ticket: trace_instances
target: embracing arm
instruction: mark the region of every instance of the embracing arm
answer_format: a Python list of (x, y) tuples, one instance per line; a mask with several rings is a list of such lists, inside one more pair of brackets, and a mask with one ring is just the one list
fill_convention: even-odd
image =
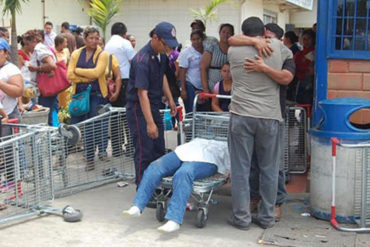
[(254, 46), (259, 52), (260, 56), (264, 56), (267, 57), (272, 55), (273, 49), (269, 46), (270, 40), (264, 38), (258, 37), (252, 37), (244, 35), (234, 35), (236, 36), (231, 36), (228, 40), (229, 45), (232, 46)]
[[(256, 56), (255, 59), (246, 59), (244, 66), (246, 70), (248, 73), (253, 72), (260, 72), (264, 73), (277, 83), (283, 85), (287, 85), (293, 80), (294, 74), (291, 70), (285, 69), (284, 67), (287, 61), (285, 62), (283, 67), (281, 70), (277, 69), (275, 69), (267, 65), (260, 56)], [(293, 61), (292, 59), (289, 60)]]

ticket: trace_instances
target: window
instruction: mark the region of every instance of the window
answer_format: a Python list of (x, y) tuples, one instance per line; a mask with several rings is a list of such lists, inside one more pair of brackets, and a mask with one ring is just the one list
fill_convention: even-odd
[(370, 4), (370, 0), (334, 0), (332, 25), (335, 27), (332, 29), (331, 50), (331, 57), (352, 58), (368, 58), (370, 54)]
[(277, 23), (277, 15), (278, 17), (277, 13), (267, 10), (264, 9), (263, 16), (263, 20), (264, 24), (273, 23)]

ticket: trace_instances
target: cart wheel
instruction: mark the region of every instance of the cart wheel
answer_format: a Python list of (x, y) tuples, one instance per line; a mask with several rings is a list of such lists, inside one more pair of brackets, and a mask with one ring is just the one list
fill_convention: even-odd
[(165, 213), (166, 213), (165, 211), (164, 204), (160, 203), (158, 203), (156, 209), (156, 217), (159, 222), (163, 222), (165, 219)]
[(83, 215), (81, 211), (79, 209), (75, 209), (70, 206), (66, 206), (62, 211), (63, 217), (66, 222), (77, 222), (81, 220)]
[(67, 138), (68, 140), (68, 144), (73, 146), (74, 145), (80, 140), (81, 134), (80, 130), (77, 126), (73, 125), (69, 125), (63, 124), (59, 126), (59, 132), (62, 136)]
[(208, 217), (206, 213), (205, 214), (205, 209), (203, 208), (199, 208), (197, 213), (196, 220), (196, 225), (198, 228), (202, 228), (206, 226), (207, 221)]

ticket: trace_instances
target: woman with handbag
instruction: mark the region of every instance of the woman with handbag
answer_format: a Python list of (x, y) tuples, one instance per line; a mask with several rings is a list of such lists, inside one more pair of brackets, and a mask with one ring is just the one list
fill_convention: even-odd
[[(57, 68), (56, 59), (54, 55), (50, 49), (42, 43), (42, 37), (39, 31), (35, 30), (28, 30), (23, 36), (23, 40), (24, 44), (27, 48), (27, 50), (32, 51), (32, 55), (30, 60), (30, 64), (28, 67), (31, 72), (31, 81), (39, 83), (37, 76), (44, 72), (50, 79), (54, 74), (53, 70)], [(38, 103), (43, 106), (50, 108), (48, 119), (48, 125), (52, 125), (53, 121), (52, 117), (53, 111), (57, 111), (58, 108), (57, 97), (56, 95), (45, 95), (41, 94), (38, 99)]]
[[(8, 116), (9, 119), (16, 119), (21, 120), (21, 115), (17, 106), (17, 98), (21, 96), (23, 91), (23, 81), (21, 72), (18, 67), (7, 61), (10, 53), (10, 47), (6, 39), (0, 38), (0, 101), (3, 106), (2, 113), (3, 117)], [(15, 159), (13, 154), (14, 150), (13, 145), (8, 145), (3, 143), (1, 150), (2, 152), (0, 166), (0, 174), (4, 174), (4, 180), (0, 184), (0, 191), (6, 193), (4, 197), (6, 198), (12, 194), (15, 190), (15, 183), (17, 178), (15, 176)], [(8, 127), (2, 126), (0, 129), (0, 137), (12, 135), (12, 130)], [(0, 202), (0, 210), (6, 209), (6, 205)]]
[[(68, 42), (66, 37), (62, 35), (57, 35), (54, 40), (55, 44), (54, 48), (55, 50), (55, 54), (58, 62), (63, 61), (66, 65), (67, 67), (70, 57), (70, 53), (68, 47), (67, 49)], [(59, 93), (58, 96), (59, 107), (63, 108), (67, 106), (71, 96), (70, 97), (70, 93), (69, 86), (68, 88)]]
[[(69, 106), (69, 112), (72, 118), (71, 120), (72, 124), (78, 123), (93, 117), (97, 115), (97, 111), (98, 105), (107, 103), (106, 99), (108, 92), (107, 82), (105, 72), (108, 65), (108, 53), (104, 52), (98, 45), (99, 41), (99, 31), (93, 27), (87, 27), (84, 31), (85, 46), (73, 52), (69, 63), (67, 75), (73, 86), (72, 93), (72, 100)], [(108, 122), (100, 123), (96, 121), (93, 123), (87, 123), (85, 126), (85, 138), (84, 142), (86, 158), (87, 162), (86, 171), (94, 170), (94, 157), (96, 146), (97, 145), (99, 149), (99, 156), (103, 157), (106, 156), (106, 145), (104, 139), (105, 133), (108, 129)]]

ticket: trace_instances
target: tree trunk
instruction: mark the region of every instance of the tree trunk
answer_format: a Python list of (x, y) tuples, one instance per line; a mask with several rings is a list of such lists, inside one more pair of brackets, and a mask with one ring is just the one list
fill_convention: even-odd
[(17, 66), (18, 66), (18, 55), (17, 50), (18, 52), (17, 39), (16, 22), (16, 13), (15, 11), (11, 11), (11, 62)]

